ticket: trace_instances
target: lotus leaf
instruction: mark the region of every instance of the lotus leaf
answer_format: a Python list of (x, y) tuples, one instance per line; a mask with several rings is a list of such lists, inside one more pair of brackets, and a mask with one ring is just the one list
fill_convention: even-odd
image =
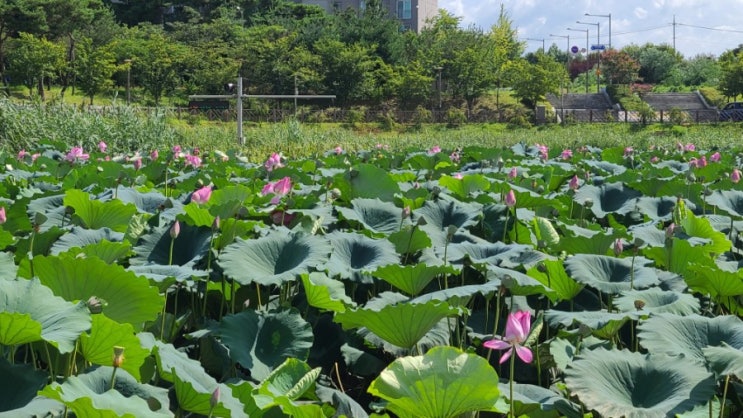
[(455, 348), (442, 346), (433, 348), (422, 356), (399, 358), (389, 365), (371, 384), (368, 391), (372, 394), (388, 401), (386, 408), (401, 418), (410, 418), (423, 416), (431, 418), (453, 418), (468, 412), (481, 411), (493, 411), (499, 395), (498, 376), (485, 359), (474, 354), (465, 353)]
[[(700, 307), (699, 300), (690, 294), (655, 288), (651, 288), (643, 290), (635, 290), (622, 292), (621, 296), (613, 300), (615, 306), (622, 312), (637, 312), (638, 314), (645, 315), (652, 313), (670, 313), (680, 315), (685, 315), (699, 312)], [(641, 308), (638, 308), (638, 302), (641, 302)]]
[(531, 266), (547, 258), (543, 253), (533, 250), (530, 246), (518, 244), (505, 244), (501, 242), (489, 243), (478, 243), (462, 242), (448, 245), (446, 249), (447, 259), (446, 261), (456, 265), (461, 265), (471, 261), (473, 264), (484, 264), (509, 268), (516, 268), (523, 265), (527, 266)]
[(634, 200), (642, 195), (638, 192), (623, 185), (623, 183), (612, 183), (599, 186), (590, 185), (586, 185), (580, 188), (575, 194), (574, 199), (577, 203), (584, 205), (586, 201), (590, 199), (593, 202), (590, 209), (597, 218), (604, 218), (610, 213), (625, 214), (634, 208)]
[(341, 216), (346, 219), (359, 222), (365, 228), (375, 233), (390, 234), (398, 231), (404, 226), (410, 224), (410, 220), (402, 218), (402, 209), (389, 202), (378, 199), (357, 198), (352, 200), (352, 208), (339, 207), (337, 208)]
[(426, 201), (423, 207), (418, 209), (413, 213), (425, 219), (426, 223), (420, 228), (428, 233), (435, 246), (444, 246), (447, 242), (447, 231), (451, 226), (457, 230), (469, 227), (476, 223), (482, 209), (480, 205), (475, 203), (467, 203), (450, 200), (439, 199), (435, 201)]
[(114, 346), (124, 347), (126, 360), (121, 364), (121, 369), (126, 370), (138, 381), (142, 381), (140, 374), (140, 368), (144, 363), (146, 358), (150, 356), (150, 351), (142, 348), (140, 341), (135, 335), (133, 327), (129, 324), (120, 324), (108, 318), (103, 314), (93, 315), (90, 333), (81, 335), (80, 342), (81, 351), (86, 361), (92, 364), (107, 366), (112, 364), (112, 352)]
[(707, 361), (710, 368), (719, 376), (724, 376), (733, 375), (739, 379), (743, 376), (743, 351), (730, 346), (723, 342), (721, 346), (707, 347), (703, 348), (702, 351)]
[(555, 260), (545, 260), (537, 266), (527, 270), (526, 274), (538, 281), (548, 289), (554, 290), (554, 292), (547, 293), (547, 296), (551, 298), (553, 302), (571, 300), (578, 295), (584, 286), (568, 276), (561, 261)]
[(568, 387), (589, 409), (593, 409), (606, 417), (647, 418), (664, 418), (688, 411), (700, 404), (707, 402), (715, 393), (716, 385), (713, 377), (705, 368), (691, 364), (686, 364), (680, 368), (678, 358), (657, 354), (645, 355), (624, 350), (608, 350), (600, 348), (588, 351), (584, 351), (573, 363), (567, 366), (565, 381)]
[(428, 284), (436, 277), (448, 274), (453, 275), (458, 272), (452, 266), (428, 266), (424, 263), (419, 263), (412, 265), (401, 265), (396, 263), (377, 268), (373, 275), (387, 282), (406, 293), (415, 296), (425, 289)]
[(360, 234), (336, 231), (327, 235), (327, 239), (331, 243), (333, 250), (326, 266), (330, 276), (339, 276), (343, 279), (350, 279), (355, 282), (371, 283), (373, 279), (367, 274), (382, 266), (399, 263), (400, 259), (393, 245), (387, 240), (370, 238)]
[(107, 227), (118, 232), (125, 232), (131, 218), (136, 212), (136, 208), (132, 205), (125, 204), (118, 200), (114, 200), (103, 202), (91, 199), (90, 195), (79, 190), (73, 189), (66, 192), (64, 200), (64, 205), (74, 209), (73, 222), (89, 229), (97, 229)]
[(142, 236), (133, 250), (136, 255), (129, 260), (131, 265), (159, 264), (164, 265), (174, 264), (184, 266), (194, 266), (201, 258), (205, 257), (209, 250), (212, 236), (212, 229), (205, 227), (196, 227), (181, 222), (179, 236), (173, 240), (170, 233), (171, 225), (154, 228)]
[(577, 254), (567, 259), (564, 263), (566, 272), (575, 280), (606, 293), (618, 293), (625, 290), (646, 288), (658, 284), (659, 280), (657, 275), (653, 269), (644, 266), (649, 260), (637, 257), (633, 262), (633, 258), (619, 258), (601, 255), (585, 254)]
[(706, 202), (722, 210), (735, 217), (743, 217), (743, 191), (737, 190), (715, 190), (710, 195), (705, 197)]
[[(9, 411), (21, 408), (27, 405), (36, 395), (38, 391), (44, 387), (47, 382), (47, 375), (41, 371), (35, 370), (33, 366), (29, 364), (25, 364), (11, 365), (5, 358), (0, 358), (0, 375), (3, 377), (0, 380), (0, 409), (0, 417), (4, 411)], [(17, 410), (15, 416), (21, 415)]]
[(684, 316), (668, 314), (657, 314), (652, 316), (638, 325), (638, 337), (642, 346), (652, 353), (663, 353), (674, 356), (681, 356), (704, 365), (705, 359), (703, 348), (711, 346), (719, 346), (724, 343), (736, 349), (743, 349), (743, 321), (736, 317), (728, 315), (709, 318), (694, 314)]
[(322, 310), (328, 310), (336, 312), (343, 312), (348, 307), (355, 306), (355, 302), (345, 294), (345, 288), (343, 283), (339, 281), (331, 279), (323, 273), (314, 272), (308, 274), (304, 272), (301, 276), (302, 281), (306, 298), (309, 305)]

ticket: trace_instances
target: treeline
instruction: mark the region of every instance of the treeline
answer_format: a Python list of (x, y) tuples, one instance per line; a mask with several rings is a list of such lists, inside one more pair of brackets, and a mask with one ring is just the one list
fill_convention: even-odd
[[(336, 105), (402, 109), (449, 107), (474, 109), (487, 94), (491, 106), (500, 107), (497, 91), (507, 86), (522, 103), (530, 107), (550, 92), (596, 82), (597, 56), (570, 57), (554, 45), (546, 52), (523, 56), (524, 46), (505, 8), (491, 28), (461, 27), (459, 18), (442, 10), (420, 33), (404, 31), (379, 0), (368, 0), (364, 10), (340, 10), (330, 15), (319, 7), (280, 0), (250, 1), (213, 1), (197, 0), (177, 2), (119, 0), (111, 3), (100, 0), (15, 0), (0, 3), (0, 72), (6, 85), (22, 85), (43, 100), (46, 85), (61, 85), (63, 94), (69, 89), (78, 89), (91, 98), (127, 87), (137, 88), (137, 101), (158, 106), (166, 97), (185, 101), (189, 94), (218, 94), (240, 74), (244, 79), (246, 94), (336, 94)], [(713, 57), (696, 57), (688, 61), (668, 47), (649, 44), (614, 52), (602, 60), (601, 82), (633, 82), (644, 79), (682, 86), (722, 83), (726, 69)], [(737, 59), (739, 50), (730, 55)]]

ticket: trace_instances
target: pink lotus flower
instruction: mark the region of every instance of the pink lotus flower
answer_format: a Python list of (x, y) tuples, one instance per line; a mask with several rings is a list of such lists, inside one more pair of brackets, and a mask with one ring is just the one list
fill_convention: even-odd
[(624, 158), (626, 158), (632, 155), (634, 151), (633, 147), (628, 147), (630, 146), (626, 147), (625, 146), (624, 153)]
[(341, 155), (343, 152), (343, 150), (341, 146), (336, 146), (334, 149), (335, 154), (337, 155)]
[(7, 221), (7, 217), (5, 207), (0, 207), (0, 224), (4, 224)]
[(100, 141), (98, 144), (98, 149), (99, 149), (101, 153), (105, 153), (107, 149), (107, 145), (104, 141)]
[(539, 158), (543, 160), (547, 160), (548, 158), (548, 147), (545, 145), (540, 144), (536, 144), (538, 150)]
[(516, 167), (514, 167), (509, 171), (508, 178), (512, 180), (516, 178), (518, 174), (518, 171)]
[(212, 186), (205, 186), (192, 193), (191, 201), (199, 204), (203, 204), (209, 201), (212, 193)]
[(85, 161), (89, 159), (89, 154), (85, 154), (83, 151), (82, 147), (74, 147), (66, 154), (65, 159), (70, 162), (74, 162), (78, 160), (80, 160)]
[(180, 232), (180, 224), (178, 220), (176, 220), (172, 226), (169, 232), (172, 239), (176, 239), (179, 236)]
[(174, 145), (172, 149), (173, 154), (177, 155), (181, 153), (182, 149), (183, 148), (179, 145)]
[(577, 175), (574, 175), (571, 179), (568, 184), (569, 189), (575, 191), (579, 186), (579, 179)]
[(701, 157), (698, 161), (698, 167), (701, 168), (706, 167), (708, 163), (707, 162), (706, 156), (701, 156)]
[(568, 160), (572, 158), (573, 154), (572, 150), (568, 149), (564, 149), (561, 154), (561, 158), (564, 160)]
[(695, 145), (691, 143), (687, 143), (684, 148), (686, 150), (684, 151), (692, 152), (696, 150)]
[(157, 149), (156, 149), (152, 151), (151, 151), (150, 155), (150, 159), (154, 161), (158, 159), (159, 157), (159, 153)]
[(653, 156), (650, 160), (651, 163), (657, 163), (659, 161), (659, 157), (657, 156)]
[(623, 251), (623, 243), (621, 239), (616, 239), (614, 242), (613, 251), (616, 257), (620, 257), (619, 256)]
[(710, 162), (719, 162), (721, 158), (721, 154), (718, 152), (716, 152), (710, 156)]
[(451, 161), (455, 163), (459, 163), (461, 158), (459, 153), (455, 151), (451, 153), (449, 157)]
[(733, 183), (738, 183), (741, 179), (741, 171), (736, 168), (734, 168), (730, 176), (730, 178)]
[(198, 168), (201, 166), (202, 162), (201, 158), (197, 156), (193, 155), (186, 155), (185, 158), (185, 166), (193, 166), (194, 168)]
[(436, 145), (437, 146), (433, 146), (428, 152), (429, 155), (434, 155), (440, 152), (441, 152), (441, 150), (440, 146)]
[(31, 154), (27, 152), (24, 150), (20, 150), (17, 156), (18, 161), (19, 160), (23, 160), (25, 157), (30, 155)]
[(508, 360), (515, 351), (519, 358), (526, 363), (531, 363), (533, 359), (533, 353), (529, 348), (522, 345), (526, 340), (531, 329), (531, 320), (530, 313), (525, 311), (518, 311), (508, 315), (507, 322), (504, 336), (484, 342), (483, 346), (490, 349), (501, 350), (508, 350), (500, 358), (499, 363), (501, 364)]
[(135, 158), (133, 161), (132, 160), (135, 171), (137, 171), (140, 169), (141, 169), (143, 163), (141, 157), (139, 158)]
[(462, 173), (454, 173), (452, 177), (456, 179), (460, 179), (459, 180), (463, 179), (463, 177)]
[(509, 191), (506, 195), (505, 199), (505, 203), (507, 207), (511, 208), (515, 207), (516, 203), (516, 199), (515, 194), (513, 190), (509, 190)]
[(262, 195), (266, 195), (272, 193), (275, 195), (271, 200), (271, 204), (279, 204), (281, 197), (287, 194), (291, 191), (292, 187), (291, 178), (289, 177), (285, 177), (275, 182), (270, 182), (265, 185), (261, 191)]
[(692, 168), (699, 168), (699, 160), (698, 160), (695, 158), (691, 158), (689, 161), (689, 167)]
[(266, 170), (270, 172), (277, 168), (280, 168), (284, 166), (281, 161), (281, 155), (275, 152), (271, 154), (269, 158), (265, 161), (264, 166)]

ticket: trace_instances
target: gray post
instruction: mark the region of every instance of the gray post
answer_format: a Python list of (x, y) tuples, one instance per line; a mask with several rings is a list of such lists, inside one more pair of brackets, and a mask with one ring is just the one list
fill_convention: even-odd
[(244, 145), (245, 143), (243, 132), (243, 105), (242, 101), (243, 93), (243, 79), (240, 75), (237, 80), (237, 137), (239, 145)]

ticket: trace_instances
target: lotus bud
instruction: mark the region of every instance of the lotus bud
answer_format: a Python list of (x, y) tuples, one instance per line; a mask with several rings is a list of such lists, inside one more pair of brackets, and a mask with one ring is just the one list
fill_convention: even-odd
[(216, 216), (212, 224), (212, 230), (214, 231), (218, 231), (220, 227), (221, 221), (220, 217), (218, 216)]
[(330, 191), (330, 195), (333, 200), (337, 200), (338, 199), (342, 196), (342, 192), (338, 188), (334, 188)]
[(587, 208), (592, 208), (593, 204), (594, 204), (593, 199), (589, 198), (586, 198), (584, 201), (584, 206)]
[(741, 179), (741, 172), (736, 167), (732, 172), (730, 176), (730, 178), (732, 182), (737, 184)]
[(112, 362), (114, 368), (119, 368), (123, 364), (124, 358), (124, 352), (125, 348), (120, 346), (114, 346), (113, 349), (114, 355), (113, 353), (113, 358)]
[(142, 168), (142, 162), (141, 158), (138, 158), (133, 161), (133, 166), (136, 172), (137, 171)]
[(87, 301), (87, 305), (91, 314), (98, 314), (102, 312), (104, 307), (105, 303), (104, 301), (95, 296), (91, 296)]
[(0, 207), (0, 224), (4, 224), (7, 220), (7, 216), (6, 212), (5, 207)]
[(509, 171), (508, 178), (512, 180), (516, 178), (518, 174), (517, 168), (515, 167), (514, 167)]
[(619, 256), (623, 251), (623, 243), (621, 239), (616, 239), (614, 243), (614, 245), (613, 250), (616, 257), (620, 257)]
[(410, 206), (405, 206), (402, 211), (401, 217), (404, 219), (409, 218), (411, 214), (411, 210)]
[(509, 190), (505, 198), (505, 204), (510, 208), (512, 208), (516, 206), (516, 197), (513, 191), (514, 190)]
[(688, 182), (692, 183), (696, 182), (696, 177), (694, 173), (690, 171), (688, 172), (687, 173), (686, 178)]
[(434, 186), (431, 193), (434, 198), (437, 198), (440, 194), (441, 190), (439, 186)]
[(210, 406), (213, 410), (217, 406), (220, 400), (220, 389), (218, 385), (213, 392), (210, 398)]
[(576, 191), (579, 186), (579, 179), (577, 175), (574, 175), (569, 182), (568, 186), (570, 190)]
[(542, 273), (546, 273), (547, 272), (547, 268), (545, 264), (542, 262), (541, 262), (537, 264), (537, 270)]
[(99, 166), (98, 167), (97, 165), (96, 170), (98, 173), (102, 173), (104, 171), (103, 167)]
[(675, 223), (672, 223), (668, 225), (668, 226), (665, 230), (665, 235), (667, 239), (673, 238), (676, 227)]
[(178, 220), (176, 220), (172, 226), (170, 230), (170, 235), (172, 239), (176, 239), (179, 236), (180, 232), (180, 224)]
[(447, 241), (451, 241), (451, 240), (458, 229), (457, 226), (453, 225), (449, 225), (447, 229)]
[(640, 300), (635, 300), (634, 302), (634, 306), (637, 311), (641, 310), (645, 307), (646, 303), (644, 301)]

